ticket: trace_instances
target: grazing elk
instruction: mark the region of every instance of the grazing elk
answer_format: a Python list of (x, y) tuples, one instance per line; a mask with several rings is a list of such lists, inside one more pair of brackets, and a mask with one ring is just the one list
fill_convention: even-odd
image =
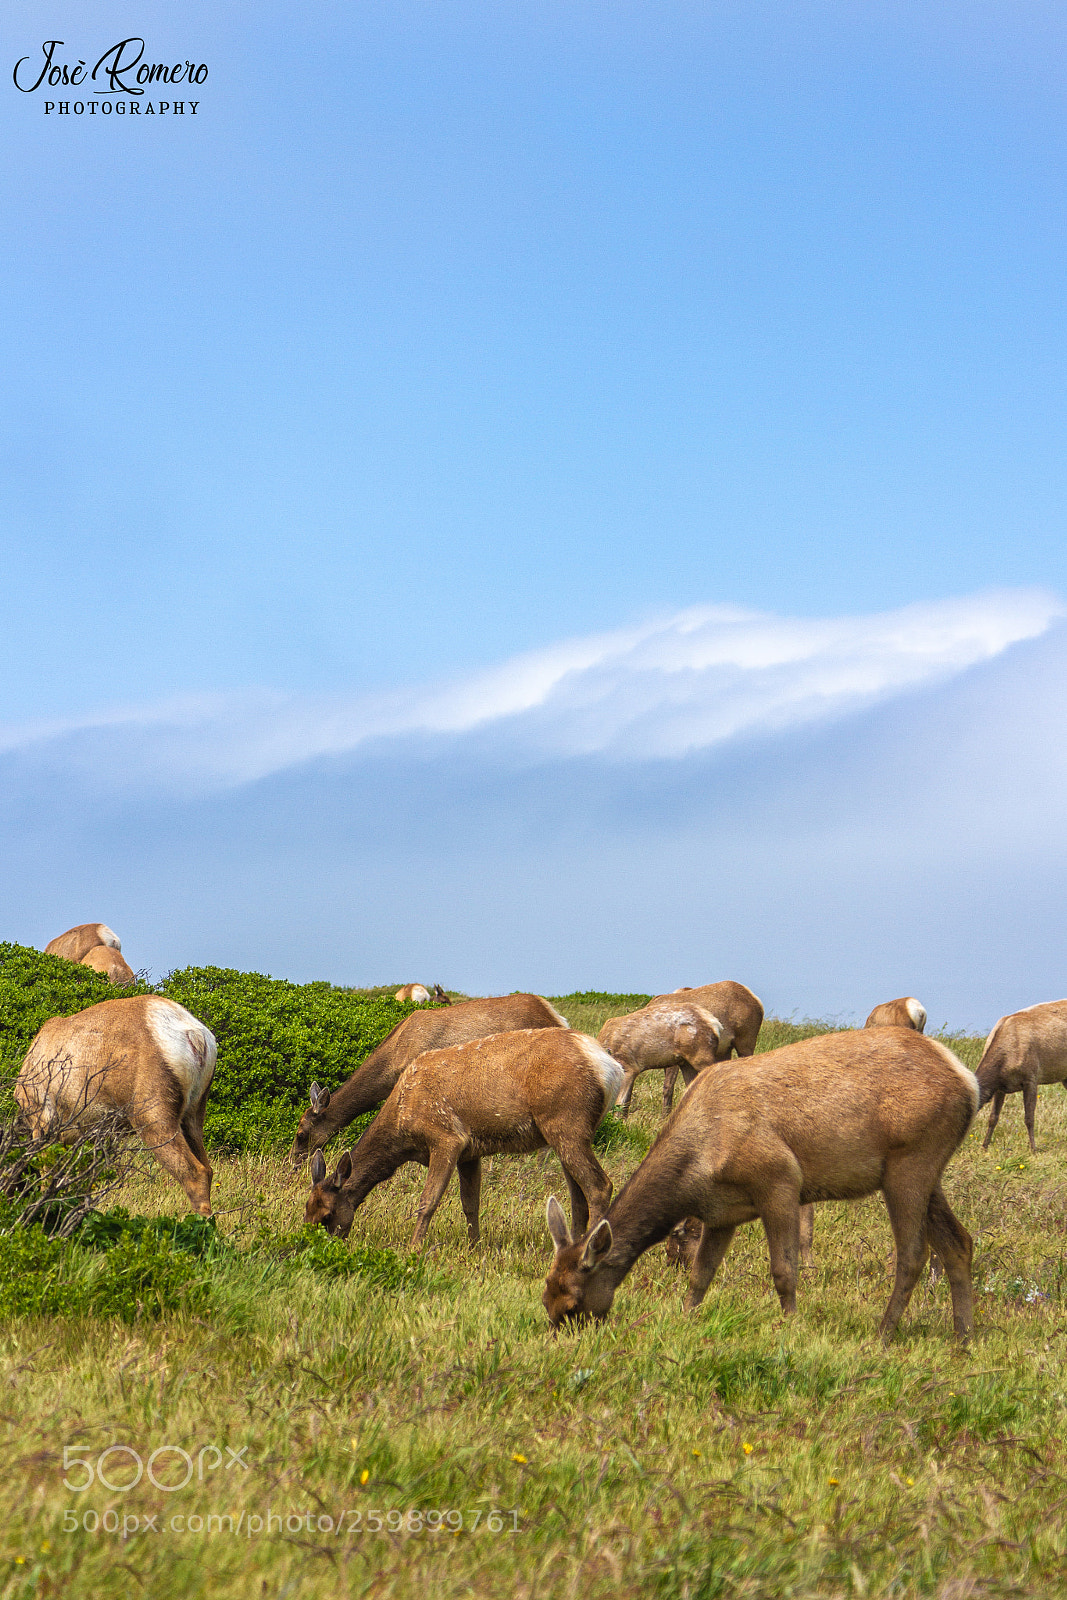
[(449, 1006), (453, 1003), (448, 995), (439, 984), (435, 983), (433, 993), (431, 998), (435, 1004)]
[(622, 1081), (622, 1068), (591, 1037), (570, 1030), (524, 1029), (477, 1039), (422, 1054), (402, 1075), (381, 1111), (329, 1178), (321, 1151), (316, 1152), (310, 1169), (313, 1182), (304, 1222), (323, 1224), (330, 1233), (346, 1238), (356, 1211), (367, 1195), (409, 1161), (428, 1166), (428, 1176), (419, 1201), (411, 1250), (419, 1249), (453, 1173), (458, 1166), (461, 1202), (472, 1247), (479, 1239), (481, 1157), (499, 1153), (525, 1154), (549, 1147), (559, 1155), (570, 1193), (573, 1226), (580, 1232), (605, 1213), (613, 1186), (594, 1155), (591, 1138), (604, 1114), (611, 1108)]
[(914, 1029), (922, 1034), (927, 1020), (927, 1011), (915, 997), (902, 997), (878, 1005), (873, 1009), (866, 1020), (864, 1027), (869, 1028), (881, 1026), (896, 1026)]
[(444, 1009), (413, 1013), (398, 1024), (340, 1088), (332, 1093), (312, 1083), (310, 1105), (301, 1118), (291, 1152), (291, 1161), (298, 1166), (357, 1116), (378, 1106), (389, 1094), (406, 1068), (423, 1052), (515, 1029), (567, 1028), (567, 1022), (545, 999), (529, 993), (462, 1002)]
[(955, 1334), (965, 1340), (972, 1328), (971, 1238), (953, 1214), (941, 1189), (942, 1172), (965, 1135), (979, 1103), (976, 1078), (946, 1047), (911, 1030), (881, 1029), (821, 1035), (699, 1076), (661, 1130), (651, 1150), (615, 1200), (605, 1219), (575, 1240), (554, 1197), (548, 1202), (548, 1225), (557, 1250), (542, 1299), (554, 1327), (569, 1319), (607, 1316), (617, 1287), (639, 1256), (688, 1215), (700, 1216), (704, 1227), (690, 1273), (686, 1309), (699, 1306), (739, 1224), (759, 1218), (766, 1232), (774, 1284), (784, 1313), (795, 1311), (801, 1204), (860, 1197), (882, 1190), (896, 1242), (895, 1284), (880, 1327), (883, 1340), (892, 1337), (932, 1245), (950, 1278)]
[(168, 1172), (180, 1183), (196, 1212), (209, 1216), (212, 1171), (203, 1142), (204, 1113), (216, 1063), (216, 1042), (211, 1032), (180, 1004), (157, 995), (106, 1000), (69, 1017), (53, 1017), (39, 1030), (23, 1062), (14, 1089), (15, 1098), (34, 1137), (47, 1137), (55, 1127), (65, 1142), (98, 1120), (118, 1111)]
[[(640, 1073), (651, 1069), (680, 1070), (687, 1086), (705, 1066), (730, 1058), (734, 1042), (732, 1033), (709, 1011), (687, 1000), (675, 999), (672, 1004), (660, 1003), (605, 1022), (598, 1035), (599, 1042), (611, 1053), (624, 1069), (623, 1087), (616, 1105), (617, 1115), (628, 1115), (634, 1082)], [(665, 1082), (664, 1097), (665, 1107), (670, 1108)]]
[(82, 959), (80, 963), (106, 976), (113, 985), (124, 986), (136, 983), (136, 975), (118, 949), (102, 944), (94, 946)]
[(121, 941), (108, 926), (102, 923), (91, 923), (77, 926), (51, 940), (45, 947), (45, 953), (53, 955), (78, 963), (96, 946), (105, 946), (117, 951), (121, 950)]
[[(669, 994), (656, 997), (643, 1009), (647, 1010), (676, 1003), (679, 997), (712, 1013), (732, 1036), (734, 1049), (739, 1057), (753, 1056), (764, 1015), (763, 1005), (756, 995), (744, 985), (731, 980), (695, 987), (686, 987)], [(664, 1110), (671, 1109), (679, 1068), (673, 1065), (665, 1070), (663, 1094)]]
[(420, 1004), (428, 1002), (431, 997), (430, 991), (420, 982), (403, 986), (395, 992), (395, 1000), (401, 1003), (410, 1002)]
[(1060, 1082), (1067, 1086), (1067, 999), (1035, 1005), (1000, 1018), (989, 1035), (977, 1071), (982, 1105), (993, 1100), (983, 1147), (988, 1148), (1001, 1113), (1006, 1095), (1022, 1091), (1024, 1118), (1031, 1153), (1036, 1152), (1034, 1127), (1038, 1085)]

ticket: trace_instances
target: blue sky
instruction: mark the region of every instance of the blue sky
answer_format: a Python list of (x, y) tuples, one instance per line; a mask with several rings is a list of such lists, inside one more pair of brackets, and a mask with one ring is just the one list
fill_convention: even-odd
[[(412, 4), (138, 7), (4, 5), (3, 326), (0, 845), (10, 865), (0, 934), (39, 944), (74, 921), (103, 917), (138, 967), (206, 960), (342, 981), (436, 980), (468, 989), (656, 988), (732, 975), (752, 983), (775, 1010), (859, 1015), (891, 993), (917, 992), (937, 1021), (985, 1027), (1003, 1010), (1062, 993), (1056, 908), (1067, 878), (1059, 793), (1067, 584), (1064, 318), (1067, 17), (1052, 4)], [(61, 37), (58, 59), (89, 61), (134, 32), (151, 59), (207, 62), (197, 117), (45, 116), (43, 95), (14, 89), (13, 63)]]

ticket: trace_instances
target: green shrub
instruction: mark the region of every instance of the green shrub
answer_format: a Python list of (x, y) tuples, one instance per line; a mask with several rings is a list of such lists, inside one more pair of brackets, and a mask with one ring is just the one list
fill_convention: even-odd
[(182, 1004), (214, 1032), (218, 1046), (218, 1062), (204, 1129), (208, 1143), (239, 1150), (291, 1142), (300, 1115), (307, 1106), (312, 1081), (334, 1090), (414, 1007), (386, 997), (360, 998), (321, 982), (299, 985), (257, 974), (211, 967), (181, 969), (164, 978), (159, 991)]
[(209, 1303), (212, 1290), (201, 1266), (187, 1248), (176, 1247), (166, 1236), (167, 1219), (125, 1218), (114, 1241), (102, 1251), (82, 1248), (80, 1241), (50, 1236), (41, 1225), (21, 1226), (17, 1207), (7, 1204), (0, 1208), (0, 1317), (59, 1315), (93, 1315), (115, 1317), (128, 1322), (180, 1310), (203, 1311)]

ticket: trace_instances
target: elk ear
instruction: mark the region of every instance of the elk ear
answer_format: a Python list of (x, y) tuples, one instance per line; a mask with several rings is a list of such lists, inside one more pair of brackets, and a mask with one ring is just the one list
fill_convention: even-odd
[(613, 1237), (609, 1222), (604, 1218), (591, 1233), (586, 1243), (579, 1265), (583, 1268), (592, 1268), (604, 1257), (611, 1248)]
[(310, 1099), (313, 1112), (318, 1116), (327, 1109), (331, 1100), (330, 1091), (321, 1089), (316, 1083), (312, 1083), (310, 1090)]
[(348, 1180), (352, 1171), (352, 1164), (351, 1151), (347, 1151), (340, 1157), (334, 1176), (335, 1182), (338, 1186)]
[(570, 1246), (573, 1242), (563, 1210), (555, 1196), (551, 1195), (548, 1200), (546, 1210), (546, 1219), (550, 1234), (558, 1250), (562, 1250)]
[(322, 1182), (326, 1175), (326, 1164), (321, 1150), (316, 1150), (313, 1156), (311, 1164), (311, 1176), (313, 1184), (318, 1184)]

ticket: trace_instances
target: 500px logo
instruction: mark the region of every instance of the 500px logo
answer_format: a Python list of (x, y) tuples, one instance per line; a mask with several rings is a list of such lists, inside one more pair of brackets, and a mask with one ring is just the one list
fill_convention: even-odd
[(63, 1486), (76, 1494), (88, 1490), (95, 1481), (110, 1492), (123, 1493), (132, 1490), (147, 1472), (149, 1483), (162, 1492), (176, 1492), (186, 1487), (195, 1476), (202, 1484), (206, 1472), (214, 1472), (221, 1468), (227, 1473), (237, 1466), (247, 1473), (252, 1465), (244, 1459), (248, 1445), (236, 1449), (224, 1446), (228, 1458), (223, 1465), (223, 1450), (213, 1443), (202, 1446), (194, 1457), (182, 1447), (166, 1443), (154, 1449), (145, 1462), (137, 1450), (126, 1444), (113, 1443), (100, 1452), (94, 1464), (87, 1446), (63, 1446)]
[(56, 59), (56, 50), (66, 43), (61, 40), (45, 40), (41, 47), (44, 59), (36, 78), (28, 55), (18, 59), (13, 70), (13, 82), (20, 92), (31, 94), (43, 85), (53, 88), (64, 86), (76, 87), (99, 80), (102, 86), (91, 90), (93, 95), (117, 95), (144, 96), (146, 87), (158, 83), (170, 86), (179, 84), (200, 85), (206, 81), (209, 71), (207, 64), (187, 60), (171, 64), (145, 62), (145, 40), (132, 35), (110, 47), (100, 57), (89, 73), (85, 59), (79, 58), (74, 65)]

